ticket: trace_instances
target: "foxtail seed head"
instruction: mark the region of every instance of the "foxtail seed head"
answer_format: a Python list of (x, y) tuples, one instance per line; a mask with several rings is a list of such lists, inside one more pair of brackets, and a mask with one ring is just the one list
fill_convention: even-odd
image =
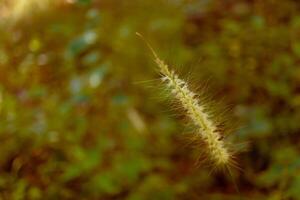
[(144, 40), (151, 51), (154, 57), (154, 59), (159, 68), (161, 75), (162, 81), (171, 92), (174, 97), (179, 101), (184, 110), (186, 114), (197, 128), (200, 135), (203, 140), (207, 146), (207, 151), (211, 159), (217, 167), (225, 166), (230, 163), (231, 154), (225, 146), (224, 141), (222, 140), (220, 131), (218, 131), (217, 127), (211, 119), (209, 113), (205, 112), (206, 108), (205, 105), (201, 104), (197, 98), (195, 93), (190, 90), (187, 83), (183, 80), (179, 78), (177, 74), (172, 70), (170, 70), (168, 65), (164, 63), (164, 61), (160, 59), (154, 50), (149, 43), (145, 40), (141, 34), (135, 33)]

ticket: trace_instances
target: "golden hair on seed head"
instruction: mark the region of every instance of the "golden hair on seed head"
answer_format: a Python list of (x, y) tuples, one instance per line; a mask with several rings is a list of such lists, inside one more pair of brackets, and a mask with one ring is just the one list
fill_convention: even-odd
[(232, 156), (233, 156), (226, 146), (222, 134), (212, 119), (212, 117), (207, 110), (209, 110), (208, 106), (198, 100), (196, 94), (190, 90), (188, 83), (179, 77), (164, 61), (159, 58), (157, 54), (149, 43), (145, 40), (141, 34), (135, 33), (144, 40), (154, 56), (154, 60), (158, 67), (161, 75), (161, 79), (165, 87), (169, 89), (173, 98), (177, 100), (183, 109), (185, 114), (191, 121), (196, 128), (196, 132), (201, 137), (196, 137), (201, 139), (206, 145), (206, 151), (211, 161), (213, 161), (215, 167), (222, 167), (227, 166), (230, 164)]

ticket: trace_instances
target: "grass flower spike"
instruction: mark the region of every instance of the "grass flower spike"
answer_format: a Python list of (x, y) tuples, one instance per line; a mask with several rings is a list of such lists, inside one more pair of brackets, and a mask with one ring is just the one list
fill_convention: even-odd
[[(168, 65), (164, 63), (164, 61), (160, 59), (154, 50), (147, 41), (145, 41), (148, 46), (152, 52), (155, 59), (155, 61), (159, 68), (162, 77), (162, 81), (171, 92), (173, 96), (177, 99), (183, 108), (186, 114), (193, 123), (197, 128), (197, 132), (201, 135), (200, 136), (207, 146), (207, 151), (211, 160), (213, 161), (216, 167), (220, 167), (229, 164), (231, 156), (222, 139), (221, 134), (217, 127), (211, 119), (210, 113), (205, 112), (207, 108), (199, 102), (200, 101), (196, 98), (196, 94), (192, 92), (189, 88), (188, 84), (183, 80), (179, 78), (177, 74), (172, 70), (170, 70)], [(143, 36), (137, 33), (144, 41)]]

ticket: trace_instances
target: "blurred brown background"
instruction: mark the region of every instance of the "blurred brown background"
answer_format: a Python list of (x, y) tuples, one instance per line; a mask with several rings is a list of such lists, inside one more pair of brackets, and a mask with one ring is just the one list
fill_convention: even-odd
[[(300, 199), (300, 152), (299, 148), (300, 114), (300, 2), (295, 0), (229, 0), (225, 1), (209, 0), (65, 0), (11, 0), (0, 0), (0, 199), (6, 200), (39, 199), (122, 199), (135, 200), (202, 199), (206, 200), (229, 199), (261, 199), (265, 200)], [(169, 102), (156, 97), (161, 94), (155, 81), (159, 76), (149, 51), (141, 40), (136, 37), (135, 31), (142, 33), (153, 45), (160, 55), (178, 71), (183, 78), (193, 79), (192, 84), (207, 84), (207, 93), (231, 108), (228, 115), (238, 122), (238, 127), (232, 134), (237, 142), (249, 142), (249, 150), (238, 157), (238, 162), (242, 171), (234, 171), (234, 182), (227, 173), (212, 173), (209, 167), (194, 165), (198, 155), (197, 149), (187, 145), (185, 121), (178, 117)]]

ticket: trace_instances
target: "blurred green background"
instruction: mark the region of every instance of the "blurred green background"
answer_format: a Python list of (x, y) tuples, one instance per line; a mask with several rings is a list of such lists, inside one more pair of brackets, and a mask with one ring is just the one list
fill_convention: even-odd
[[(76, 199), (97, 200), (124, 199), (128, 200), (211, 199), (262, 199), (267, 200), (300, 199), (300, 27), (300, 2), (296, 0), (230, 0), (226, 1), (210, 0), (71, 0), (14, 0), (0, 0), (0, 200), (41, 199)], [(232, 133), (239, 142), (249, 142), (248, 151), (239, 155), (237, 160), (242, 171), (234, 171), (234, 181), (225, 173), (212, 173), (209, 167), (194, 165), (198, 155), (197, 149), (187, 145), (184, 122), (172, 109), (170, 102), (162, 100), (155, 81), (159, 76), (149, 51), (141, 40), (134, 35), (136, 31), (142, 33), (153, 45), (161, 57), (173, 66), (185, 78), (192, 79), (194, 84), (207, 84), (207, 92), (226, 105), (231, 108), (228, 114), (238, 121), (238, 128)]]

